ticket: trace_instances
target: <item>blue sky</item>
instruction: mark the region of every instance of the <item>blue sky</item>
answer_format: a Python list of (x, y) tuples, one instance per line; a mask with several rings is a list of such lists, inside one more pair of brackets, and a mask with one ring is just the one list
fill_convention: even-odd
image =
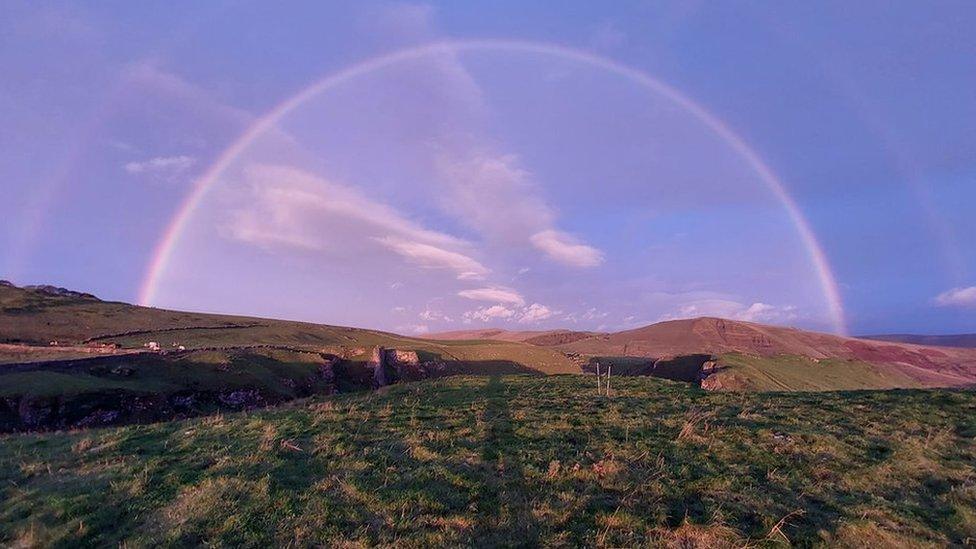
[[(849, 333), (976, 331), (976, 34), (976, 8), (969, 2), (899, 3), (650, 2), (578, 3), (211, 2), (3, 3), (0, 15), (0, 276), (22, 284), (51, 283), (156, 306), (282, 317), (416, 333), (473, 327), (622, 329), (671, 318), (712, 315)], [(157, 265), (157, 250), (188, 197), (203, 188)], [(331, 77), (334, 81), (273, 117), (274, 108)]]

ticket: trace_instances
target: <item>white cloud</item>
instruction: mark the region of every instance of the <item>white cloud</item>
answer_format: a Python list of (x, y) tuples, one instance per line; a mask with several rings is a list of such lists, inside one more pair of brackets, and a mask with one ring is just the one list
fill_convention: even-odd
[(524, 310), (519, 319), (519, 323), (533, 323), (551, 318), (559, 314), (559, 311), (555, 311), (544, 305), (538, 303), (534, 303)]
[[(365, 249), (371, 244), (380, 246), (421, 267), (453, 271), (459, 279), (482, 279), (489, 271), (483, 264), (468, 255), (469, 243), (444, 233), (425, 229), (389, 206), (370, 199), (357, 189), (333, 182), (293, 167), (254, 164), (243, 170), (252, 194), (247, 207), (235, 211), (230, 222), (224, 226), (224, 233), (234, 239), (264, 247), (287, 246), (307, 250)], [(396, 282), (390, 288), (397, 289)]]
[(196, 162), (196, 158), (186, 155), (180, 155), (176, 156), (163, 156), (151, 158), (143, 161), (134, 161), (124, 164), (123, 168), (127, 173), (134, 174), (152, 174), (175, 175), (182, 173), (192, 167)]
[(401, 306), (396, 306), (391, 309), (392, 313), (402, 314), (406, 312), (406, 308)]
[(429, 326), (422, 324), (410, 324), (404, 325), (396, 326), (396, 331), (403, 333), (425, 334), (430, 332)]
[(418, 315), (422, 320), (431, 321), (451, 322), (452, 318), (439, 311), (427, 308)]
[(384, 237), (375, 239), (391, 250), (414, 263), (423, 267), (432, 269), (443, 268), (456, 271), (458, 279), (478, 279), (488, 273), (488, 269), (475, 260), (463, 254), (446, 250), (430, 244), (408, 241), (393, 237)]
[[(428, 159), (435, 175), (432, 181), (440, 186), (434, 192), (438, 205), (444, 212), (475, 231), (488, 244), (532, 247), (531, 236), (548, 231), (558, 233), (557, 212), (548, 203), (532, 173), (524, 167), (516, 153), (485, 134), (484, 129), (490, 125), (491, 110), (481, 89), (454, 52), (446, 48), (427, 57), (424, 67), (411, 78), (423, 78), (418, 85), (427, 87), (427, 94), (436, 99), (436, 109), (432, 109), (417, 132), (422, 132), (423, 138), (412, 140), (423, 145), (417, 151), (418, 157)], [(408, 5), (391, 8), (377, 20), (395, 22), (392, 27), (415, 36), (440, 34), (434, 28), (434, 11), (425, 5)], [(547, 258), (577, 266), (589, 266), (599, 263), (601, 254), (585, 244), (563, 239), (563, 254), (547, 254)], [(580, 246), (572, 251), (564, 248), (572, 245)]]
[(595, 248), (581, 243), (572, 236), (552, 229), (538, 232), (531, 237), (532, 244), (551, 258), (565, 264), (580, 267), (593, 267), (603, 263), (603, 254)]
[(524, 305), (525, 301), (523, 297), (516, 291), (510, 288), (496, 287), (488, 287), (483, 288), (458, 291), (458, 296), (473, 300), (487, 301), (491, 302), (512, 304), (520, 306)]
[(673, 312), (663, 315), (659, 320), (669, 320), (700, 317), (715, 317), (752, 322), (779, 323), (793, 320), (798, 317), (796, 308), (790, 305), (782, 306), (776, 306), (760, 302), (756, 302), (748, 305), (736, 301), (724, 299), (701, 299), (682, 304)]
[(484, 307), (471, 311), (467, 311), (462, 315), (467, 324), (473, 320), (479, 320), (482, 322), (488, 322), (494, 320), (504, 320), (509, 319), (515, 316), (516, 311), (503, 305), (495, 305), (488, 307)]
[(580, 321), (588, 321), (606, 318), (610, 313), (598, 311), (596, 308), (591, 308), (581, 313), (576, 312), (569, 313), (562, 318), (564, 320), (576, 323)]
[(468, 140), (462, 140), (442, 147), (435, 158), (435, 166), (441, 178), (447, 185), (447, 192), (442, 196), (444, 208), (466, 224), (491, 238), (512, 242), (523, 240), (533, 232), (550, 225), (553, 221), (554, 215), (550, 207), (537, 196), (537, 189), (529, 173), (521, 168), (515, 155), (493, 151), (486, 145)]
[(469, 324), (473, 321), (490, 322), (502, 321), (507, 322), (516, 321), (523, 324), (532, 324), (558, 316), (562, 313), (538, 302), (527, 306), (515, 303), (509, 304), (499, 304), (487, 307), (483, 307), (463, 313), (462, 318), (462, 323)]
[(934, 301), (937, 305), (942, 306), (969, 307), (976, 307), (976, 286), (954, 288), (937, 295)]

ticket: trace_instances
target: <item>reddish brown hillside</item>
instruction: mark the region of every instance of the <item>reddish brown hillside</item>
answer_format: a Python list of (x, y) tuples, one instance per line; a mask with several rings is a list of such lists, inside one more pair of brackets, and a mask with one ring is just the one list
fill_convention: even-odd
[(633, 330), (597, 336), (558, 346), (560, 350), (590, 355), (659, 357), (696, 353), (741, 353), (760, 356), (794, 355), (817, 359), (848, 359), (886, 365), (921, 382), (940, 385), (967, 385), (976, 383), (976, 349), (929, 347), (909, 344), (872, 341), (760, 324), (714, 318), (699, 318), (664, 322)]

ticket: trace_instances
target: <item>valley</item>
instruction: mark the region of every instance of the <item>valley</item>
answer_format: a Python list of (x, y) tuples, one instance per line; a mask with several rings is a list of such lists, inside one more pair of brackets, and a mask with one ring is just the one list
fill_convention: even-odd
[(90, 294), (47, 286), (22, 288), (0, 282), (0, 432), (80, 428), (159, 421), (270, 406), (305, 397), (378, 389), (387, 385), (453, 375), (556, 374), (594, 374), (598, 365), (618, 376), (650, 376), (685, 382), (712, 391), (821, 391), (974, 386), (976, 382), (976, 349), (936, 347), (855, 339), (772, 326), (713, 318), (670, 321), (619, 333), (576, 332), (568, 330), (533, 331), (477, 330), (439, 334), (419, 338), (372, 330), (280, 320), (173, 311), (103, 301)]

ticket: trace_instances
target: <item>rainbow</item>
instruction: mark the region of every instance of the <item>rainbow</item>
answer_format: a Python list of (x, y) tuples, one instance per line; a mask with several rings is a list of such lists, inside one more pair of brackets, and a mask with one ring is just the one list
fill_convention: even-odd
[(671, 101), (692, 115), (718, 136), (743, 158), (784, 207), (803, 242), (820, 284), (834, 330), (842, 335), (848, 333), (839, 289), (826, 256), (807, 220), (780, 180), (755, 152), (729, 127), (694, 101), (670, 86), (639, 70), (585, 51), (544, 43), (504, 40), (448, 40), (405, 49), (371, 58), (321, 79), (282, 102), (260, 118), (229, 146), (194, 184), (193, 188), (176, 212), (154, 251), (139, 293), (139, 303), (149, 306), (153, 302), (161, 279), (187, 223), (204, 197), (221, 175), (257, 138), (276, 125), (282, 118), (313, 97), (368, 73), (403, 62), (437, 54), (477, 51), (511, 52), (547, 55), (596, 67), (625, 78)]

